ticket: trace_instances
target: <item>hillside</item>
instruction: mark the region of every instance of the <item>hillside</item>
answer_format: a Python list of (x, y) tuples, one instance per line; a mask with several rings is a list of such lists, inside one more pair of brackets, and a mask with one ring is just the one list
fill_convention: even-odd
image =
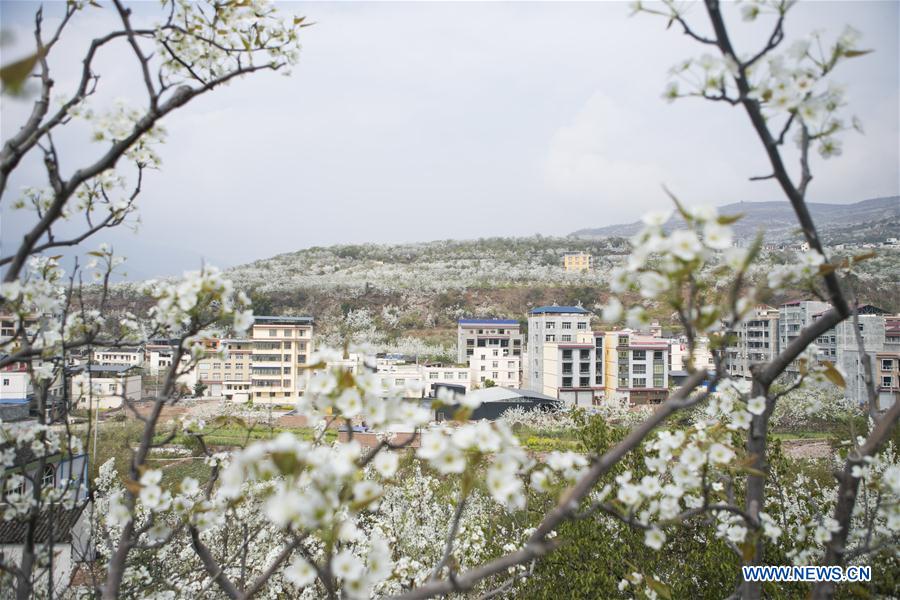
[[(808, 203), (809, 208), (825, 243), (866, 242), (881, 242), (887, 238), (900, 236), (900, 196), (891, 196), (860, 201), (852, 204), (838, 204)], [(744, 238), (752, 238), (760, 231), (764, 232), (767, 241), (775, 242), (788, 241), (799, 241), (796, 218), (789, 202), (774, 202), (733, 203), (719, 207), (720, 214), (743, 214), (743, 218), (733, 225), (737, 236)], [(638, 222), (574, 231), (571, 236), (581, 239), (600, 239), (612, 237), (628, 237), (638, 232), (644, 224)], [(679, 223), (674, 213), (664, 228), (671, 229)]]

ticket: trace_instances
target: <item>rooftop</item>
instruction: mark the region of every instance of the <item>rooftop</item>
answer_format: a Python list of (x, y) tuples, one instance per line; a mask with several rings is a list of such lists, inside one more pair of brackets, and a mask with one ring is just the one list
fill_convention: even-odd
[(545, 306), (532, 309), (529, 314), (590, 314), (587, 310), (582, 307), (576, 306)]
[(515, 402), (528, 399), (558, 402), (556, 398), (533, 391), (502, 387), (497, 386), (495, 387), (485, 388), (472, 391), (467, 396), (470, 398), (476, 398), (483, 403), (496, 402)]
[(475, 324), (498, 325), (519, 325), (519, 322), (517, 320), (509, 319), (476, 319), (459, 319), (458, 322), (460, 324)]
[(254, 316), (254, 324), (312, 324), (313, 322), (313, 317), (307, 316), (264, 316), (260, 315), (258, 316)]

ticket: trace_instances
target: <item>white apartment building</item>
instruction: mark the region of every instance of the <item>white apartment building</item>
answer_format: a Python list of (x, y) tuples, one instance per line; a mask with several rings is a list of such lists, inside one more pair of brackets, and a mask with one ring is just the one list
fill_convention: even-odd
[(91, 354), (91, 359), (93, 363), (101, 365), (124, 365), (132, 367), (142, 367), (144, 359), (144, 353), (140, 348), (132, 347), (124, 347), (120, 348), (94, 349)]
[(511, 356), (521, 357), (524, 345), (524, 337), (521, 332), (521, 326), (518, 320), (494, 319), (459, 319), (457, 328), (458, 344), (458, 351), (457, 362), (465, 365), (478, 349), (498, 349)]
[[(669, 345), (667, 358), (668, 362), (668, 370), (670, 374), (677, 372), (686, 374), (688, 370), (688, 340), (684, 337), (668, 340)], [(705, 337), (700, 337), (694, 340), (693, 363), (694, 369), (701, 369), (714, 370), (715, 364), (713, 355), (709, 348), (709, 339)]]
[(598, 362), (598, 348), (601, 358), (603, 335), (595, 336), (588, 331), (580, 336), (582, 341), (568, 342), (545, 342), (543, 349), (542, 393), (565, 402), (569, 405), (592, 406), (595, 400), (604, 394), (602, 357)]
[(752, 364), (769, 362), (779, 353), (779, 310), (767, 305), (758, 305), (734, 330), (734, 343), (726, 348), (725, 363), (726, 369), (731, 376), (747, 378), (751, 377), (750, 368)]
[[(291, 403), (302, 394), (309, 376), (309, 371), (303, 368), (309, 364), (309, 358), (313, 350), (313, 338), (314, 334), (312, 317), (294, 317), (256, 316), (251, 331), (251, 363), (250, 396), (254, 402), (271, 403)], [(232, 362), (232, 373), (236, 370)]]
[(523, 365), (523, 370), (526, 374), (527, 388), (533, 391), (544, 393), (544, 383), (543, 378), (544, 368), (543, 363), (545, 355), (544, 346), (551, 343), (568, 344), (576, 343), (578, 333), (590, 333), (591, 313), (583, 308), (576, 306), (543, 306), (531, 310), (528, 314), (528, 342), (527, 365)]
[(426, 387), (422, 365), (390, 360), (379, 360), (376, 367), (376, 372), (380, 376), (385, 390), (392, 389), (403, 389), (407, 390), (416, 397), (424, 397)]
[(669, 341), (663, 339), (641, 335), (629, 329), (605, 332), (604, 351), (604, 380), (606, 397), (622, 396), (627, 398), (631, 404), (659, 404), (668, 397), (668, 383), (669, 379), (668, 364)]
[(471, 374), (470, 367), (445, 365), (425, 365), (421, 367), (422, 375), (422, 380), (425, 386), (424, 393), (428, 396), (434, 397), (437, 392), (435, 385), (450, 385), (464, 388), (467, 393), (471, 387)]
[(521, 364), (521, 356), (511, 354), (500, 348), (477, 348), (475, 352), (470, 358), (469, 369), (473, 386), (483, 387), (488, 380), (492, 381), (496, 386), (511, 388), (519, 388), (521, 384), (520, 376)]

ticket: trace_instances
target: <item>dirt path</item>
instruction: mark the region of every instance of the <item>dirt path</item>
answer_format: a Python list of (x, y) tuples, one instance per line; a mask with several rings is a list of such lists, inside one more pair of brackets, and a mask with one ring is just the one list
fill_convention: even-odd
[(796, 439), (792, 440), (783, 440), (782, 447), (785, 455), (791, 458), (798, 458), (811, 459), (826, 458), (832, 454), (831, 444), (826, 440), (811, 440)]

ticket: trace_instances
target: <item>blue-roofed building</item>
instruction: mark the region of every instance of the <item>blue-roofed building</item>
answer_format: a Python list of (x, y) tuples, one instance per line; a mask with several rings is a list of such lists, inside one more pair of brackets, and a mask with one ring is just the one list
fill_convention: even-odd
[(528, 312), (528, 359), (523, 364), (522, 369), (528, 389), (538, 392), (544, 392), (544, 343), (576, 343), (578, 333), (585, 333), (591, 331), (590, 321), (592, 314), (581, 306), (553, 306), (536, 307)]
[(521, 323), (516, 319), (468, 318), (458, 320), (458, 363), (463, 364), (468, 364), (477, 351), (482, 351), (489, 357), (495, 357), (499, 359), (510, 357), (521, 357), (524, 345), (524, 340), (521, 330)]

